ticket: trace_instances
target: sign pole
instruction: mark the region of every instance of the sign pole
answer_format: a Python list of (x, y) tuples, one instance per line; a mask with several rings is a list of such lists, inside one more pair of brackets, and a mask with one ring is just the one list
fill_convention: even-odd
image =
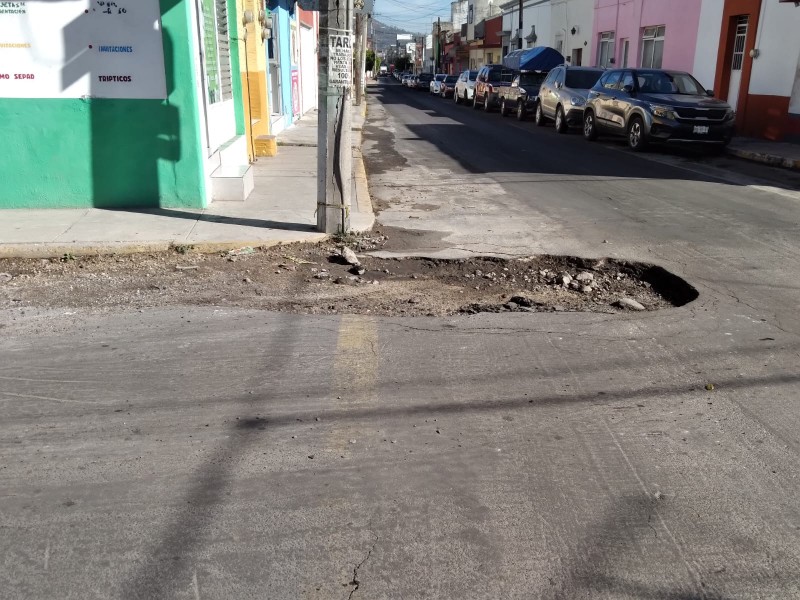
[(349, 232), (352, 185), (351, 106), (353, 56), (352, 35), (353, 0), (321, 0), (320, 5), (318, 82), (319, 98), (317, 205), (317, 230), (331, 234)]

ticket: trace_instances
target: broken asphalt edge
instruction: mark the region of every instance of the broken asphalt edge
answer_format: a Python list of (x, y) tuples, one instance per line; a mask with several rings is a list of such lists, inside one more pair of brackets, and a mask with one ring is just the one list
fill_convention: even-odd
[[(125, 242), (47, 243), (0, 244), (0, 259), (17, 258), (55, 258), (68, 254), (74, 256), (108, 255), (112, 254), (123, 255), (142, 254), (171, 251), (181, 247), (191, 248), (192, 253), (211, 253), (232, 250), (248, 246), (255, 248), (265, 248), (296, 243), (316, 243), (329, 239), (330, 235), (322, 233), (312, 234), (296, 239), (272, 240), (236, 240), (213, 242), (179, 240), (143, 242)], [(353, 175), (359, 212), (351, 213), (351, 231), (355, 233), (364, 233), (371, 230), (375, 222), (375, 216), (368, 186), (366, 171), (361, 151), (362, 135), (359, 129), (357, 143), (353, 145)], [(366, 116), (366, 101), (361, 112)]]

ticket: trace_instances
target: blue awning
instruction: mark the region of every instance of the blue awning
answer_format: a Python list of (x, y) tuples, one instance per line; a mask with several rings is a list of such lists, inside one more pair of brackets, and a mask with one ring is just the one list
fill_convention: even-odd
[(506, 56), (503, 60), (503, 66), (519, 71), (548, 71), (566, 62), (561, 53), (550, 47), (541, 46), (533, 48), (513, 51)]

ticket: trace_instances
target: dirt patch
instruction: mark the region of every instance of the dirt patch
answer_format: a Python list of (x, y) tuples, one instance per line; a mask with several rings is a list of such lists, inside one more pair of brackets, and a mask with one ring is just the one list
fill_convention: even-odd
[(299, 244), (261, 249), (244, 249), (234, 253), (198, 254), (187, 248), (149, 255), (72, 257), (67, 255), (58, 259), (0, 259), (0, 273), (8, 273), (0, 287), (0, 305), (7, 308), (104, 308), (123, 307), (138, 308), (177, 305), (232, 306), (304, 313), (351, 313), (399, 316), (425, 315), (438, 316), (482, 312), (582, 311), (617, 312), (632, 310), (653, 310), (690, 302), (698, 293), (684, 281), (658, 267), (608, 259), (588, 260), (574, 257), (540, 256), (509, 260), (491, 257), (450, 260), (421, 258), (381, 259), (364, 253), (382, 248), (387, 242), (385, 235), (377, 233), (347, 241), (361, 260), (361, 268), (347, 264), (341, 255), (341, 245), (329, 242), (314, 245)]

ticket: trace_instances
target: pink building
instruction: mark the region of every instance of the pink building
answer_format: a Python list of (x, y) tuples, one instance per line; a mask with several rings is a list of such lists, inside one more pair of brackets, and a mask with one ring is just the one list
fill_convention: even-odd
[(604, 67), (649, 67), (691, 71), (694, 64), (702, 0), (595, 0), (595, 9), (592, 42), (595, 46), (586, 53), (593, 57), (592, 64)]

